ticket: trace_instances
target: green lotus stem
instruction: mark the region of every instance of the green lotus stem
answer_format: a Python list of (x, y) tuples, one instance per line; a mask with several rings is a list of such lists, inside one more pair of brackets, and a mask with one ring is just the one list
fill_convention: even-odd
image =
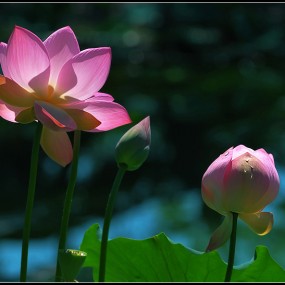
[(59, 260), (59, 251), (65, 249), (67, 236), (68, 226), (71, 209), (74, 190), (76, 182), (77, 177), (77, 173), (79, 154), (80, 145), (81, 131), (77, 130), (74, 133), (73, 154), (73, 158), (71, 168), (71, 174), (69, 182), (66, 193), (64, 205), (63, 209), (63, 213), (60, 231), (59, 243), (58, 248), (57, 261), (55, 281), (58, 282), (62, 281), (62, 275)]
[(23, 233), (22, 246), (21, 266), (20, 273), (20, 282), (26, 282), (27, 273), (28, 253), (29, 242), (31, 229), (32, 212), (33, 208), (35, 192), (38, 164), (38, 160), (41, 134), (42, 130), (42, 124), (37, 122), (37, 125), (34, 137), (31, 157), (30, 172), (29, 176), (28, 193), (26, 205), (24, 225)]
[(109, 195), (109, 196), (105, 213), (103, 229), (101, 244), (100, 253), (99, 275), (99, 282), (104, 282), (105, 278), (106, 261), (107, 255), (107, 251), (108, 237), (110, 224), (112, 216), (112, 214), (117, 193), (121, 183), (123, 177), (126, 171), (125, 169), (120, 167), (118, 170), (117, 174), (113, 183), (111, 191)]
[(227, 269), (225, 278), (224, 282), (230, 282), (234, 263), (235, 253), (236, 241), (237, 225), (238, 213), (236, 213), (232, 212), (233, 216), (232, 230), (230, 240), (230, 245), (228, 261)]

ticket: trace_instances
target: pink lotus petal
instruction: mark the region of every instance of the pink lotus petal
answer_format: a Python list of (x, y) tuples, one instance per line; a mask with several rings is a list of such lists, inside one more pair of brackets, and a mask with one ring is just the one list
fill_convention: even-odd
[(35, 108), (31, 107), (29, 108), (28, 108), (22, 111), (16, 116), (15, 120), (20, 123), (23, 124), (27, 124), (32, 122), (36, 120), (35, 119), (34, 109)]
[(101, 124), (96, 128), (92, 130), (92, 132), (105, 131), (110, 130), (123, 125), (131, 123), (131, 120), (125, 108), (119, 104), (114, 102), (108, 101), (93, 101), (85, 100), (90, 104), (83, 110), (91, 114), (101, 122)]
[(97, 101), (101, 100), (102, 101), (114, 101), (114, 99), (110, 94), (98, 92), (96, 93), (95, 93), (94, 97), (89, 98), (90, 101), (92, 98)]
[(55, 131), (72, 131), (76, 129), (76, 124), (75, 122), (70, 115), (62, 109), (59, 108), (49, 103), (41, 101), (35, 101), (34, 108), (37, 119), (45, 126)]
[(32, 95), (26, 90), (10, 79), (0, 75), (0, 99), (4, 101), (6, 103), (13, 106), (20, 107), (29, 107), (33, 106), (34, 101), (35, 97)]
[(245, 153), (248, 153), (252, 155), (255, 155), (255, 151), (254, 150), (247, 147), (243, 145), (239, 145), (235, 147), (233, 151), (232, 160), (233, 160), (242, 155)]
[(16, 26), (8, 42), (7, 51), (7, 61), (8, 71), (10, 74), (11, 78), (21, 86), (30, 92), (34, 91), (46, 94), (49, 79), (50, 71), (50, 65), (48, 55), (45, 47), (41, 40), (37, 36), (31, 32), (23, 28)]
[(224, 187), (228, 190), (224, 192), (223, 197), (226, 205), (224, 209), (231, 211), (241, 213), (254, 213), (263, 209), (264, 207), (275, 199), (278, 193), (279, 187), (279, 178), (277, 172), (268, 155), (264, 158), (252, 155), (248, 152), (247, 152), (235, 158), (232, 162), (231, 167), (228, 167), (224, 179)]
[(76, 129), (79, 130), (83, 130), (85, 131), (94, 129), (100, 125), (101, 123), (101, 122), (97, 120), (94, 116), (89, 113), (79, 109), (66, 109), (65, 111), (72, 117), (76, 124)]
[(224, 194), (223, 198), (226, 203), (225, 209), (233, 212), (242, 213), (253, 213), (258, 211), (265, 207), (268, 203), (268, 202), (260, 207), (260, 199), (265, 195), (268, 190), (269, 184), (270, 182), (266, 167), (259, 159), (247, 152), (233, 159), (231, 167), (228, 167), (225, 174), (224, 183), (225, 189), (227, 189)]
[(110, 94), (98, 92), (96, 93), (86, 100), (79, 100), (75, 98), (67, 96), (63, 97), (65, 98), (61, 98), (59, 97), (54, 99), (53, 102), (56, 102), (57, 105), (60, 106), (65, 109), (83, 109), (90, 105), (90, 103), (95, 103), (99, 101), (106, 101), (110, 102), (114, 101), (114, 99)]
[(221, 225), (215, 230), (210, 239), (209, 243), (207, 247), (206, 252), (212, 251), (222, 246), (230, 237), (232, 229), (233, 217), (232, 213), (228, 213), (225, 218)]
[(265, 194), (262, 199), (260, 199), (258, 203), (261, 210), (264, 206), (270, 203), (275, 199), (278, 194), (280, 185), (280, 181), (278, 173), (275, 167), (274, 159), (272, 154), (268, 154), (264, 149), (259, 149), (255, 151), (255, 155), (260, 161), (264, 166), (268, 174), (270, 183), (268, 191)]
[(108, 76), (110, 68), (111, 60), (111, 49), (106, 47), (104, 48), (88, 49), (83, 51), (76, 55), (64, 65), (59, 75), (56, 87), (56, 92), (62, 95), (72, 97), (80, 100), (84, 100), (91, 97), (95, 93), (101, 89), (105, 82)]
[(90, 104), (85, 100), (84, 101), (78, 100), (72, 97), (68, 97), (68, 96), (64, 98), (65, 99), (59, 97), (54, 99), (54, 103), (55, 101), (57, 105), (58, 106), (64, 109), (79, 109), (83, 110), (85, 108)]
[(8, 70), (6, 57), (7, 53), (7, 44), (2, 42), (0, 44), (0, 62), (3, 73), (3, 74), (5, 77), (9, 77), (10, 79), (10, 74)]
[(46, 154), (53, 160), (59, 164), (64, 167), (72, 161), (73, 154), (72, 147), (68, 134), (66, 132), (58, 131), (54, 131), (48, 128), (44, 127), (43, 128), (41, 138), (41, 145)]
[(202, 197), (204, 201), (209, 207), (218, 212), (222, 214), (221, 209), (224, 209), (223, 205), (224, 199), (222, 198), (224, 187), (223, 182), (226, 170), (226, 169), (231, 163), (232, 155), (233, 151), (233, 147), (232, 147), (222, 154), (214, 161), (212, 163), (208, 168), (204, 174), (202, 178)]
[(259, 235), (265, 235), (271, 231), (273, 224), (273, 214), (269, 212), (257, 212), (259, 213), (249, 214), (240, 214), (239, 217), (255, 232)]
[(72, 97), (65, 96), (65, 100), (61, 98), (57, 98), (57, 100), (59, 100), (57, 104), (61, 106), (66, 109), (83, 109), (90, 105), (91, 103), (95, 103), (101, 101), (113, 102), (115, 100), (114, 99), (111, 95), (104, 93), (98, 92), (87, 100), (78, 100)]
[(275, 163), (274, 158), (272, 154), (269, 154), (269, 156), (275, 166)]
[(264, 157), (269, 157), (273, 164), (275, 165), (273, 155), (268, 153), (262, 148), (259, 149), (255, 151), (255, 157), (256, 155), (259, 159), (259, 156), (262, 156), (260, 157), (261, 161)]
[(15, 119), (18, 114), (24, 110), (24, 109), (19, 107), (15, 107), (5, 103), (1, 100), (0, 101), (0, 117), (2, 117), (4, 119), (14, 123), (17, 123)]
[(65, 63), (72, 58), (72, 57), (80, 52), (78, 42), (75, 35), (70, 27), (65, 27), (58, 30), (49, 36), (44, 42), (46, 48), (50, 59), (51, 71), (49, 83), (54, 87), (55, 87), (59, 73)]

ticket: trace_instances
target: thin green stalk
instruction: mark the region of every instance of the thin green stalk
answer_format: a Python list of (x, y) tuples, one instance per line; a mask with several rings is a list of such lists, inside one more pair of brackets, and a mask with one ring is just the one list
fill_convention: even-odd
[(106, 262), (107, 251), (108, 237), (110, 224), (112, 216), (112, 214), (117, 193), (126, 170), (122, 168), (119, 168), (112, 187), (108, 200), (105, 214), (103, 230), (101, 244), (100, 254), (99, 275), (99, 282), (104, 282), (105, 278), (105, 274)]
[(233, 216), (232, 230), (230, 240), (230, 245), (228, 261), (227, 269), (225, 278), (224, 282), (229, 282), (231, 281), (231, 277), (234, 264), (235, 253), (236, 241), (237, 225), (238, 213), (236, 213), (232, 212)]
[(37, 125), (34, 137), (31, 158), (30, 171), (29, 178), (28, 193), (26, 205), (24, 225), (23, 233), (22, 246), (21, 266), (20, 273), (20, 282), (26, 282), (27, 273), (28, 255), (28, 251), (29, 243), (31, 228), (32, 213), (34, 201), (37, 174), (38, 162), (39, 151), (40, 145), (40, 141), (42, 129), (42, 124), (37, 122)]
[(74, 132), (73, 156), (73, 158), (71, 168), (71, 174), (69, 182), (66, 193), (64, 205), (63, 210), (63, 214), (61, 224), (59, 242), (58, 248), (57, 263), (55, 281), (57, 282), (61, 282), (62, 280), (62, 275), (59, 262), (59, 253), (61, 249), (65, 249), (67, 236), (68, 226), (71, 209), (74, 190), (76, 182), (77, 176), (77, 172), (79, 155), (80, 143), (81, 131), (78, 130)]

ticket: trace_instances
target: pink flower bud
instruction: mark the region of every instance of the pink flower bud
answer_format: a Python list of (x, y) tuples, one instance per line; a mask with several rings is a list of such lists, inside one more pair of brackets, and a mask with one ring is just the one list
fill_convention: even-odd
[(147, 117), (127, 131), (121, 138), (117, 144), (116, 148), (115, 153), (116, 160), (119, 167), (122, 167), (129, 171), (137, 170), (144, 162), (147, 158), (149, 154), (151, 139), (150, 119), (151, 118)]
[(272, 213), (261, 212), (262, 209), (276, 198), (279, 190), (279, 177), (274, 162), (272, 154), (268, 154), (264, 149), (259, 149), (255, 151), (242, 145), (231, 148), (217, 158), (208, 168), (202, 178), (202, 197), (204, 201), (208, 206), (226, 217), (225, 221), (216, 231), (213, 235), (207, 250), (212, 250), (222, 245), (229, 238), (231, 222), (231, 212), (238, 213), (240, 218), (248, 224), (257, 234), (262, 235), (266, 234), (271, 230), (273, 222), (273, 217)]

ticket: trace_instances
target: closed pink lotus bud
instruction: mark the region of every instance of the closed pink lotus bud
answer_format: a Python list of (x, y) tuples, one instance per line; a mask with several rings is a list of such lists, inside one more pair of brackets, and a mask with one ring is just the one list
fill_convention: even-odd
[(202, 198), (207, 205), (214, 210), (225, 216), (224, 221), (213, 234), (206, 251), (214, 250), (224, 244), (230, 237), (232, 226), (232, 212), (238, 213), (238, 216), (254, 231), (260, 235), (264, 235), (271, 231), (273, 223), (273, 217), (272, 213), (266, 212), (261, 212), (265, 206), (272, 202), (278, 194), (280, 182), (272, 154), (268, 154), (264, 149), (259, 149), (255, 151), (242, 145), (231, 148), (217, 158), (208, 168), (202, 178)]
[(116, 146), (115, 152), (115, 156), (118, 166), (122, 167), (126, 170), (131, 171), (137, 170), (144, 162), (147, 158), (149, 154), (151, 141), (150, 117), (148, 116), (130, 129), (123, 135), (119, 141)]

